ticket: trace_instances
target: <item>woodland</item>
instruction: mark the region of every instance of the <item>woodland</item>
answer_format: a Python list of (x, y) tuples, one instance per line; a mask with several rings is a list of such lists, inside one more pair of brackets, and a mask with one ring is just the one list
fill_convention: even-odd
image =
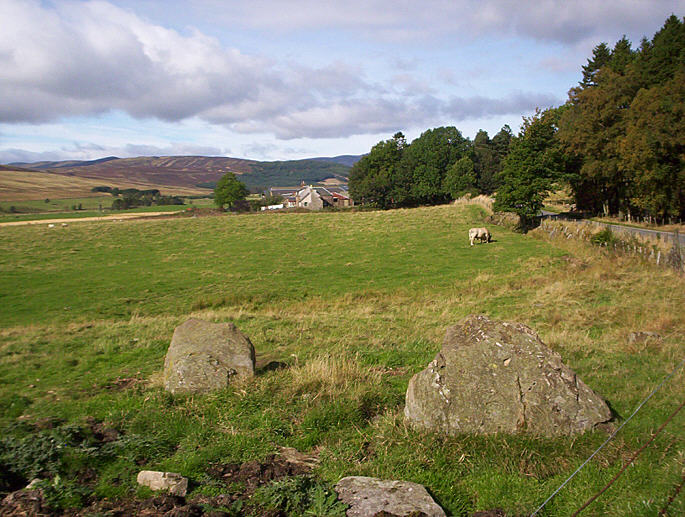
[(427, 130), (410, 144), (400, 131), (390, 139), (378, 143), (350, 170), (350, 194), (359, 202), (385, 208), (440, 204), (467, 194), (496, 194), (496, 210), (516, 212), (524, 223), (538, 214), (547, 193), (562, 186), (570, 190), (576, 209), (590, 214), (648, 218), (657, 224), (685, 219), (685, 121), (685, 22), (672, 14), (652, 39), (643, 38), (637, 48), (624, 36), (611, 47), (605, 41), (596, 45), (582, 70), (580, 83), (570, 89), (567, 101), (561, 106), (539, 109), (531, 117), (525, 117), (517, 136), (506, 125), (492, 138), (484, 131), (479, 131), (473, 140), (464, 137), (456, 127), (441, 127)]

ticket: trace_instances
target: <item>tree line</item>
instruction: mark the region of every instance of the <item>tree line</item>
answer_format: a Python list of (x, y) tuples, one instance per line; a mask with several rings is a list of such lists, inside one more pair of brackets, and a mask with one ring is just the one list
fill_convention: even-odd
[(525, 224), (537, 214), (548, 192), (562, 185), (570, 187), (577, 209), (597, 214), (649, 217), (659, 222), (685, 218), (685, 121), (685, 22), (672, 15), (650, 41), (644, 38), (636, 50), (624, 35), (611, 49), (605, 42), (596, 46), (591, 57), (582, 69), (582, 81), (570, 90), (567, 102), (561, 106), (537, 111), (532, 117), (525, 117), (518, 135), (514, 136), (507, 125), (491, 139), (481, 130), (471, 142), (454, 127), (443, 127), (429, 130), (409, 144), (401, 132), (378, 144), (352, 168), (349, 181), (350, 193), (356, 201), (386, 208), (442, 203), (468, 193), (496, 194), (496, 209), (516, 212)]
[(402, 132), (398, 132), (390, 139), (377, 144), (351, 168), (349, 179), (350, 196), (357, 202), (373, 205), (383, 209), (443, 203), (460, 196), (471, 193), (492, 193), (499, 187), (498, 176), (512, 136), (511, 129), (506, 125), (491, 140), (486, 131), (479, 131), (473, 142), (463, 136), (457, 128), (452, 126), (429, 129), (409, 144)]
[(566, 152), (578, 160), (578, 169), (570, 184), (579, 209), (615, 215), (620, 213), (652, 217), (660, 221), (685, 217), (685, 123), (683, 119), (685, 108), (685, 23), (672, 15), (650, 41), (644, 37), (638, 49), (633, 49), (625, 36), (610, 49), (604, 42), (597, 45), (583, 70), (583, 78), (579, 85), (571, 90), (559, 121), (558, 139)]
[(111, 208), (113, 210), (123, 210), (140, 206), (165, 205), (184, 205), (183, 198), (176, 196), (163, 196), (158, 189), (153, 189), (141, 190), (134, 188), (121, 189), (117, 187), (101, 186), (92, 187), (92, 192), (98, 192), (109, 193), (116, 198), (113, 202)]

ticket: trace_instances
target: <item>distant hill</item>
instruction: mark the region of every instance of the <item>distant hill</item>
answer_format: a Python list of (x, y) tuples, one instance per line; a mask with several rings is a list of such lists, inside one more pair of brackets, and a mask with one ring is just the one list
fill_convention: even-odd
[(182, 156), (167, 156), (165, 157), (151, 157), (123, 158), (110, 157), (89, 161), (70, 161), (23, 163), (12, 164), (12, 168), (23, 167), (63, 175), (99, 181), (104, 186), (116, 186), (133, 183), (158, 186), (161, 190), (173, 188), (213, 188), (217, 181), (227, 172), (233, 172), (249, 187), (287, 186), (302, 183), (316, 183), (325, 181), (329, 183), (346, 183), (350, 167), (347, 163), (359, 158), (352, 156), (342, 156), (330, 158), (317, 158), (301, 160), (265, 162), (226, 157)]
[(79, 167), (93, 165), (119, 159), (119, 158), (111, 156), (95, 160), (87, 161), (71, 160), (73, 161), (46, 161), (30, 163), (20, 162), (10, 163), (9, 166), (23, 166), (30, 165), (32, 170), (47, 170), (55, 168), (72, 167)]
[(11, 164), (7, 165), (0, 165), (0, 171), (12, 171), (16, 172), (17, 171), (32, 172), (36, 172), (36, 169), (34, 169), (23, 167), (14, 164)]
[(321, 157), (313, 158), (311, 160), (324, 161), (341, 164), (346, 166), (351, 167), (365, 155), (341, 155), (334, 157)]

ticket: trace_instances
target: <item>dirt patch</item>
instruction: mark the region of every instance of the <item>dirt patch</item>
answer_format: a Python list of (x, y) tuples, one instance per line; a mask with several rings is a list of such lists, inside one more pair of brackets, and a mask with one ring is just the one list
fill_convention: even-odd
[(221, 479), (230, 487), (243, 483), (245, 488), (239, 498), (252, 495), (257, 488), (273, 481), (287, 477), (309, 474), (312, 470), (312, 465), (302, 461), (294, 462), (288, 460), (285, 456), (270, 455), (262, 462), (253, 461), (240, 464), (235, 463), (214, 465), (207, 470), (207, 474), (216, 479)]
[[(79, 516), (92, 515), (105, 515), (109, 517), (125, 517), (134, 515), (148, 517), (158, 516), (173, 517), (198, 517), (204, 515), (208, 515), (199, 504), (189, 504), (182, 498), (169, 495), (162, 495), (140, 501), (139, 500), (125, 501), (100, 501), (82, 510), (67, 515)], [(223, 512), (214, 515), (224, 515)]]
[(11, 493), (4, 498), (0, 504), (0, 514), (4, 516), (32, 517), (57, 515), (58, 514), (49, 509), (40, 490), (21, 490)]
[(130, 389), (142, 384), (145, 385), (145, 380), (139, 378), (133, 377), (125, 377), (123, 378), (118, 378), (110, 383), (105, 385), (104, 388), (108, 390), (115, 391), (119, 391), (127, 389)]
[(115, 428), (107, 426), (104, 422), (100, 422), (92, 417), (87, 417), (86, 422), (96, 440), (101, 443), (107, 443), (117, 441), (120, 437), (120, 432)]
[(54, 510), (48, 507), (41, 490), (21, 490), (10, 494), (0, 503), (0, 515), (14, 517), (50, 517), (59, 515), (71, 517), (102, 515), (109, 517), (127, 517), (131, 516), (152, 517), (198, 517), (202, 516), (217, 517), (229, 515), (223, 512), (214, 510), (207, 511), (197, 503), (189, 503), (183, 498), (167, 495), (162, 495), (143, 500), (127, 500), (121, 501), (101, 500), (81, 509)]
[[(46, 502), (41, 490), (22, 489), (11, 493), (0, 502), (0, 515), (15, 517), (37, 517), (63, 515), (72, 517), (92, 515), (104, 515), (110, 517), (125, 517), (133, 515), (147, 517), (163, 516), (168, 517), (223, 517), (229, 514), (212, 508), (229, 507), (238, 500), (248, 503), (257, 488), (283, 478), (310, 474), (318, 459), (317, 455), (307, 455), (290, 448), (282, 448), (280, 454), (268, 456), (263, 462), (253, 461), (240, 464), (236, 463), (212, 465), (206, 472), (212, 477), (223, 481), (226, 485), (227, 493), (213, 497), (205, 496), (196, 497), (188, 503), (185, 498), (168, 495), (161, 495), (143, 500), (101, 500), (95, 501), (85, 508), (64, 511), (51, 509)], [(103, 423), (89, 417), (88, 425), (96, 438), (103, 442), (116, 440), (120, 434), (114, 429), (108, 427)], [(264, 510), (251, 506), (255, 514), (264, 517), (279, 517), (284, 514), (278, 511)]]

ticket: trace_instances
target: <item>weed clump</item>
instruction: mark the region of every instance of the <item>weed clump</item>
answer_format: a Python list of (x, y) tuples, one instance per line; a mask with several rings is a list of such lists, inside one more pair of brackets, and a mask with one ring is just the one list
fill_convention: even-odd
[(51, 480), (42, 480), (35, 484), (33, 488), (41, 490), (46, 505), (50, 508), (58, 510), (63, 510), (83, 507), (93, 494), (92, 489), (82, 485), (71, 479), (64, 478), (58, 474)]
[(305, 515), (323, 517), (343, 517), (348, 506), (337, 499), (335, 492), (328, 486), (315, 480), (308, 476), (298, 476), (283, 479), (258, 489), (253, 496), (255, 502), (268, 510), (278, 510), (289, 516), (298, 516)]
[(591, 237), (590, 240), (591, 243), (597, 246), (608, 247), (612, 246), (618, 242), (618, 239), (610, 229), (606, 228)]

